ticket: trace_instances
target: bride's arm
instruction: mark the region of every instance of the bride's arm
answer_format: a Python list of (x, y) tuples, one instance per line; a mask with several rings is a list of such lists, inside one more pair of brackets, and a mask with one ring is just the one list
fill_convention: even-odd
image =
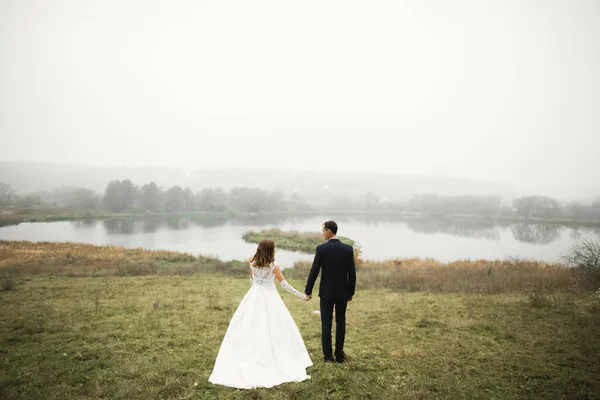
[(274, 268), (273, 272), (276, 277), (280, 283), (283, 289), (304, 300), (308, 301), (309, 299), (306, 295), (298, 291), (291, 286), (285, 279), (278, 265)]

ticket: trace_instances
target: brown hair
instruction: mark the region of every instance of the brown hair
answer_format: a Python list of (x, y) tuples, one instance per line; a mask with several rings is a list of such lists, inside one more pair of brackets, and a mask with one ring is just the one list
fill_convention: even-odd
[(270, 240), (263, 240), (260, 241), (255, 254), (250, 260), (250, 261), (254, 267), (266, 267), (274, 262), (275, 249), (275, 245), (274, 241)]

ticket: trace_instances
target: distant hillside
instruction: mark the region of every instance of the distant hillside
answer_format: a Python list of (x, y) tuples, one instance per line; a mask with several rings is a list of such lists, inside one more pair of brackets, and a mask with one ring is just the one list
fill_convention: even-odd
[(394, 174), (349, 174), (257, 169), (226, 169), (222, 170), (199, 170), (192, 172), (188, 178), (189, 187), (220, 186), (226, 189), (237, 186), (248, 186), (268, 188), (276, 188), (287, 192), (296, 191), (305, 195), (350, 196), (363, 195), (370, 192), (383, 196), (398, 198), (407, 198), (413, 195), (426, 193), (444, 195), (493, 195), (510, 196), (515, 195), (514, 190), (506, 186), (490, 182), (439, 176), (414, 176)]
[(175, 185), (184, 185), (186, 180), (185, 175), (182, 170), (166, 168), (98, 168), (89, 166), (48, 163), (10, 162), (0, 162), (0, 181), (9, 185), (17, 193), (31, 192), (37, 190), (47, 190), (65, 186), (79, 186), (103, 192), (108, 182), (115, 180), (131, 179), (134, 183), (142, 184), (153, 180), (158, 183), (170, 186)]
[(140, 168), (101, 168), (77, 165), (69, 165), (50, 163), (16, 162), (0, 162), (0, 181), (9, 185), (16, 193), (24, 193), (38, 190), (47, 190), (64, 186), (80, 186), (103, 192), (108, 182), (115, 180), (129, 179), (139, 186), (154, 180), (159, 186), (168, 187), (176, 185), (193, 189), (200, 189), (206, 187), (221, 187), (226, 190), (238, 186), (258, 187), (265, 189), (278, 189), (288, 193), (295, 191), (302, 196), (316, 198), (320, 196), (335, 197), (360, 196), (370, 192), (394, 198), (407, 198), (415, 194), (462, 195), (489, 195), (512, 196), (516, 193), (509, 187), (491, 182), (439, 176), (411, 176), (394, 174), (349, 174), (259, 169), (241, 169), (197, 170), (188, 175), (181, 169), (156, 167)]

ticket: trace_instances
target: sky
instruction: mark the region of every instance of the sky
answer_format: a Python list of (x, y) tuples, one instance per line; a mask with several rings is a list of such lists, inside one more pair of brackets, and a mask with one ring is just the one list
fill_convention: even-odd
[(596, 0), (466, 0), (320, 1), (83, 0), (1, 0), (0, 5), (0, 161), (40, 161), (101, 166), (168, 166), (191, 170), (197, 168), (260, 167), (293, 170), (441, 175), (495, 181), (525, 191), (565, 197), (600, 196), (600, 3)]

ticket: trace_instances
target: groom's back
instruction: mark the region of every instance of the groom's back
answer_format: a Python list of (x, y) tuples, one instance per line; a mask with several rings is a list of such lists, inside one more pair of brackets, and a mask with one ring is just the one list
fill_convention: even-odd
[(327, 242), (317, 247), (317, 251), (322, 270), (319, 292), (319, 296), (325, 298), (346, 298), (350, 296), (349, 279), (348, 273), (354, 273), (353, 247), (341, 242), (337, 239), (332, 239)]

